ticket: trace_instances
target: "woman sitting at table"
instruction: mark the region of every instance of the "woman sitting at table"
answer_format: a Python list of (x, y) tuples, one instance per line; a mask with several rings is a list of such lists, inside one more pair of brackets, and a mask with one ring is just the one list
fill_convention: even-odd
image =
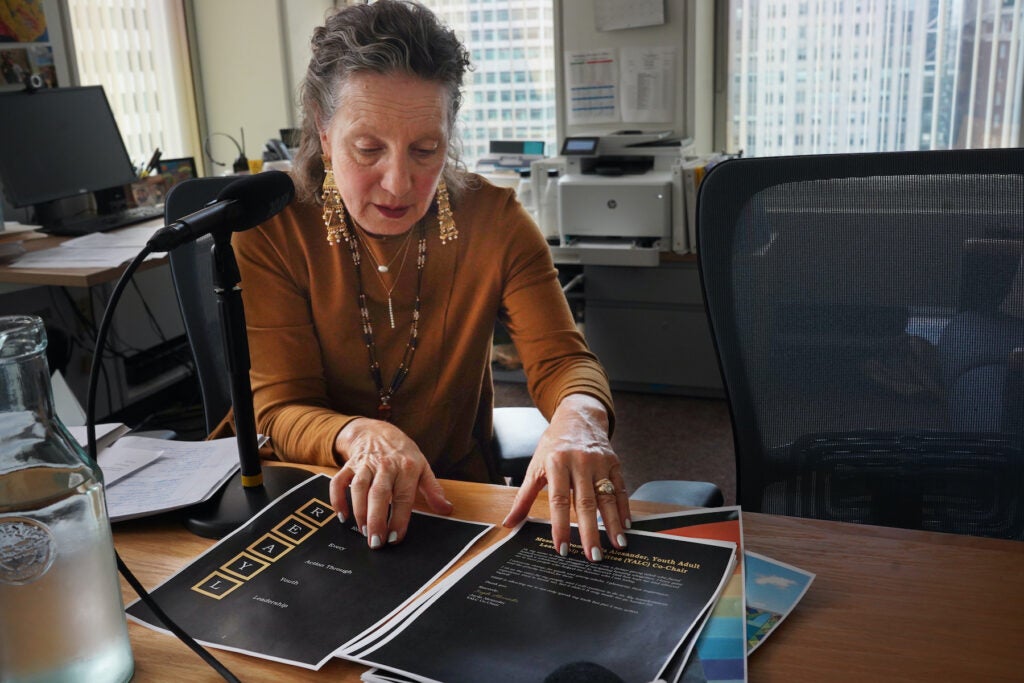
[[(302, 89), (304, 116), (302, 139), (293, 167), (297, 198), (285, 211), (259, 228), (235, 235), (234, 244), (242, 276), (258, 427), (283, 460), (342, 467), (330, 484), (332, 503), (344, 520), (351, 514), (373, 548), (402, 541), (418, 490), (432, 511), (446, 515), (453, 510), (436, 478), (499, 482), (494, 454), (489, 451), (494, 396), (489, 357), (496, 320), (505, 324), (522, 358), (530, 393), (549, 422), (505, 523), (509, 527), (524, 519), (539, 491), (548, 486), (554, 548), (568, 554), (570, 509), (575, 506), (584, 554), (592, 561), (603, 559), (596, 515), (601, 514), (613, 546), (623, 548), (630, 514), (620, 464), (609, 443), (612, 402), (606, 376), (575, 326), (543, 236), (510, 190), (498, 188), (461, 167), (453, 139), (469, 55), (452, 32), (422, 6), (385, 0), (340, 9), (312, 34), (312, 56)], [(351, 511), (344, 489), (351, 488)]]

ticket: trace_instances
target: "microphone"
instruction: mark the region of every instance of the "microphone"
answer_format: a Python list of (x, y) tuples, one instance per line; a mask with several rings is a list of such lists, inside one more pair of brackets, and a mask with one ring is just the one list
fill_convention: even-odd
[(216, 199), (204, 207), (157, 231), (147, 242), (147, 247), (153, 252), (166, 252), (211, 233), (226, 229), (237, 232), (244, 231), (261, 223), (282, 211), (294, 196), (294, 186), (290, 177), (282, 171), (268, 171), (249, 176), (244, 176), (226, 186), (218, 195)]

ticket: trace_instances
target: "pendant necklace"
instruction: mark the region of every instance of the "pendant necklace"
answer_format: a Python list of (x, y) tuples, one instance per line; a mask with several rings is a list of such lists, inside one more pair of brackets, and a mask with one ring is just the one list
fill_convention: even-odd
[[(400, 254), (404, 254), (410, 240), (413, 229), (408, 231), (403, 242), (403, 247), (398, 250), (387, 264), (384, 264), (379, 261), (373, 251), (369, 246), (371, 237), (364, 229), (357, 225), (355, 226), (364, 237), (367, 252), (376, 269), (380, 273), (388, 273)], [(403, 257), (403, 265), (404, 263), (404, 255)]]
[[(387, 265), (380, 264), (369, 245), (368, 241), (364, 244), (367, 254), (371, 261), (375, 266), (375, 272), (386, 294), (387, 298), (388, 315), (391, 329), (396, 329), (392, 298), (392, 293), (396, 287), (399, 281), (404, 268), (409, 248), (410, 240), (413, 231), (411, 228), (406, 236), (403, 245)], [(386, 284), (382, 274), (390, 272), (390, 268), (398, 257), (400, 253), (402, 256), (401, 263), (390, 288)]]
[[(361, 259), (357, 239), (349, 239), (347, 243), (354, 264), (358, 289), (358, 298), (364, 342), (368, 352), (370, 373), (376, 387), (379, 399), (378, 412), (378, 419), (390, 422), (392, 414), (391, 400), (408, 375), (418, 342), (418, 326), (420, 317), (422, 280), (426, 259), (426, 232), (422, 222), (418, 229), (417, 282), (411, 322), (409, 339), (406, 344), (401, 361), (388, 386), (384, 386), (381, 368), (377, 357), (376, 348), (360, 267)], [(393, 328), (394, 320), (389, 291), (389, 317)]]

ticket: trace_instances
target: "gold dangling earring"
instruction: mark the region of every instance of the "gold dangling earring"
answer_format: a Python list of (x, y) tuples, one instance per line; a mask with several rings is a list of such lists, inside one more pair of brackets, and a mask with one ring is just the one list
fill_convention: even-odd
[(437, 187), (436, 198), (438, 210), (438, 221), (440, 238), (443, 245), (450, 240), (454, 240), (458, 238), (458, 231), (455, 225), (450, 205), (448, 189), (442, 177)]
[(341, 239), (347, 242), (350, 238), (345, 218), (345, 208), (342, 202), (338, 188), (335, 181), (329, 158), (325, 154), (322, 158), (325, 171), (325, 175), (322, 185), (322, 192), (323, 206), (322, 217), (327, 233), (327, 243), (334, 246), (339, 244)]

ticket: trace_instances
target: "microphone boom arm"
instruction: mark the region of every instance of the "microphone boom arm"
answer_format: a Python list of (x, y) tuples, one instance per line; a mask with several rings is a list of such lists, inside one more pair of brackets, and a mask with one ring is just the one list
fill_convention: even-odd
[(230, 376), (230, 390), (241, 471), (242, 487), (250, 488), (262, 486), (263, 481), (249, 372), (251, 366), (244, 311), (239, 284), (241, 279), (231, 242), (231, 232), (213, 232), (214, 241), (211, 249), (214, 290), (217, 300), (224, 350)]

